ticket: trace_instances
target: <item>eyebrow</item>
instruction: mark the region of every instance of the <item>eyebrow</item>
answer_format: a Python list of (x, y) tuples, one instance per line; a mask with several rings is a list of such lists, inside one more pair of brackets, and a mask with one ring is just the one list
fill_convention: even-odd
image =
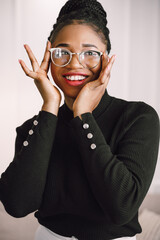
[[(70, 47), (70, 45), (65, 43), (61, 43), (55, 46), (57, 47), (55, 48), (60, 47)], [(82, 44), (82, 47), (93, 47), (97, 49), (98, 49), (97, 46), (96, 46), (92, 44)]]

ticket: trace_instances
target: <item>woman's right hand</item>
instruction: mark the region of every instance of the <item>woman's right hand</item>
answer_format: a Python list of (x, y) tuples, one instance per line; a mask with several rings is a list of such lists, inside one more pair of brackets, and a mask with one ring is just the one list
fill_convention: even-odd
[(53, 85), (50, 81), (47, 75), (49, 69), (50, 61), (50, 54), (49, 49), (51, 48), (51, 44), (48, 40), (46, 47), (43, 60), (42, 61), (41, 65), (40, 66), (29, 46), (28, 45), (24, 45), (24, 47), (26, 51), (31, 62), (32, 68), (34, 70), (30, 70), (26, 65), (23, 60), (19, 60), (19, 62), (25, 74), (33, 79), (43, 99), (43, 103), (42, 110), (50, 112), (56, 115), (57, 115), (59, 108), (61, 100), (61, 96), (60, 92), (57, 87), (53, 86)]

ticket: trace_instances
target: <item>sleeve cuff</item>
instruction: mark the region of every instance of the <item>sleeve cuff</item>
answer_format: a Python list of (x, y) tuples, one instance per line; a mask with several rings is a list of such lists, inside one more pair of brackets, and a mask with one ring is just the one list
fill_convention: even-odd
[[(106, 146), (106, 141), (93, 115), (91, 114), (93, 113), (85, 113), (81, 115), (82, 119), (82, 121), (78, 116), (73, 119), (71, 123), (72, 123), (72, 127), (74, 128), (77, 141), (78, 141), (78, 145), (80, 146), (80, 149), (93, 150), (95, 150), (101, 146)], [(87, 149), (86, 148), (87, 146)]]

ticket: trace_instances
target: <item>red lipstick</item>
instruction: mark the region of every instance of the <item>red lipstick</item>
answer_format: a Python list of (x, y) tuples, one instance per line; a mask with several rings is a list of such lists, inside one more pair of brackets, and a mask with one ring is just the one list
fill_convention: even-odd
[[(63, 76), (65, 80), (67, 83), (68, 84), (71, 86), (77, 86), (81, 85), (85, 82), (87, 77), (88, 77), (88, 75), (83, 73), (77, 72), (69, 72), (64, 74), (63, 75)], [(68, 76), (84, 76), (85, 78), (81, 80), (73, 80), (65, 78)]]

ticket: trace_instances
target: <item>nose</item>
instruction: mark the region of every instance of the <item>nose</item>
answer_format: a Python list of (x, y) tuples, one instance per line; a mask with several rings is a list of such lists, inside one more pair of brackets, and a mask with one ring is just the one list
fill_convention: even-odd
[(80, 64), (79, 59), (79, 58), (78, 54), (72, 54), (72, 58), (70, 62), (67, 66), (68, 67), (72, 68), (73, 69), (82, 68), (84, 67)]

